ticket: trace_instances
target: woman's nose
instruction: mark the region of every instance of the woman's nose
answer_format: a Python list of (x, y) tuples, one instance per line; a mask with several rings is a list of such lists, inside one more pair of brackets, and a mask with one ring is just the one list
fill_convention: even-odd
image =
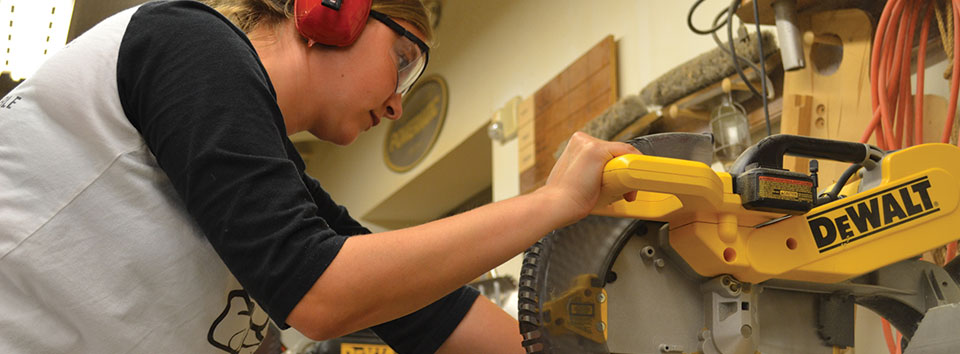
[(393, 120), (399, 119), (402, 114), (402, 99), (400, 94), (394, 93), (385, 103), (385, 107), (384, 111), (385, 113), (384, 117)]

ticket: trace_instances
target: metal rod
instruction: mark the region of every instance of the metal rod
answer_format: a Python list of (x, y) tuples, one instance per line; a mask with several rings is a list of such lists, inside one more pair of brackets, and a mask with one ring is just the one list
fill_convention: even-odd
[(778, 39), (780, 43), (780, 47), (784, 70), (789, 71), (805, 68), (805, 61), (803, 49), (802, 35), (797, 26), (796, 15), (796, 0), (775, 0), (772, 5), (774, 11), (776, 26), (778, 30)]

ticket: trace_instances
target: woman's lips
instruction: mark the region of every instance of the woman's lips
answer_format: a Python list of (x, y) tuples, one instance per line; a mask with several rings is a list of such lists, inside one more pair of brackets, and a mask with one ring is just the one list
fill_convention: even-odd
[(369, 113), (371, 113), (370, 114), (372, 122), (371, 128), (374, 127), (380, 123), (380, 118), (375, 115), (371, 110)]

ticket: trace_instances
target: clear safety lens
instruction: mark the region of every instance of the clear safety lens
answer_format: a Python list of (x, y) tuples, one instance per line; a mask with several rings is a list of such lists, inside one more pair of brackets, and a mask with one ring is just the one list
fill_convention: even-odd
[(399, 24), (384, 14), (374, 10), (370, 10), (370, 16), (381, 22), (394, 31), (400, 37), (394, 42), (393, 49), (396, 59), (396, 63), (398, 72), (396, 93), (405, 94), (421, 75), (424, 71), (429, 58), (429, 48), (422, 40)]
[(408, 38), (404, 36), (400, 36), (394, 44), (394, 49), (398, 73), (398, 79), (396, 92), (400, 94), (405, 94), (422, 74), (425, 69), (427, 61), (427, 54), (422, 52), (419, 47)]

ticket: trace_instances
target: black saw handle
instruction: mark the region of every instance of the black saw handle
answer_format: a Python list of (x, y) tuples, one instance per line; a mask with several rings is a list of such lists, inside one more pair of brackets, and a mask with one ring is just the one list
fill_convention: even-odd
[(869, 157), (871, 147), (867, 144), (784, 134), (779, 134), (766, 137), (744, 151), (731, 166), (730, 173), (735, 176), (754, 168), (760, 168), (783, 169), (783, 156), (788, 155), (811, 158), (817, 158), (850, 163), (862, 163)]

